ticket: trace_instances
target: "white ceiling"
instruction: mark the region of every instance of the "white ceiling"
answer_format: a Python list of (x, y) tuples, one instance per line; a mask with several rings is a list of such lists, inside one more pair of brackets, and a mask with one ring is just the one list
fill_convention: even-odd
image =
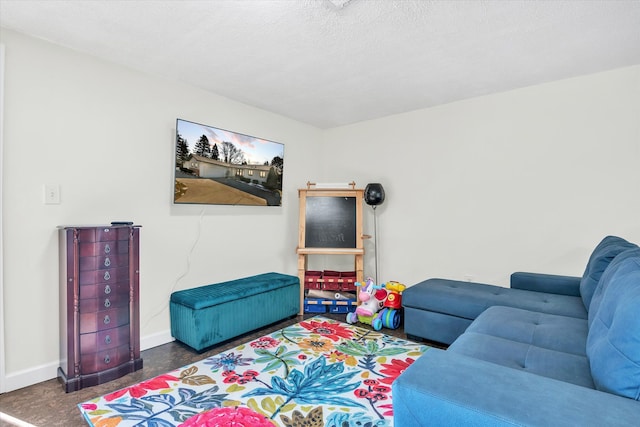
[(323, 128), (337, 126), (546, 82), (640, 63), (640, 1), (548, 1), (312, 0), (108, 1), (34, 1), (0, 0), (0, 25), (142, 71), (173, 80), (185, 82), (229, 98)]

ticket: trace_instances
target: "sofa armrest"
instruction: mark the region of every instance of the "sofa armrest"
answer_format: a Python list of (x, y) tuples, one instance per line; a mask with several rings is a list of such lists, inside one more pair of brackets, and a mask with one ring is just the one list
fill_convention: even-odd
[(580, 296), (580, 277), (547, 274), (526, 272), (516, 272), (511, 275), (511, 280), (510, 284), (511, 288), (525, 290), (549, 293), (572, 296)]
[(443, 350), (431, 349), (405, 370), (393, 383), (394, 424), (402, 427), (432, 425), (507, 425), (602, 426), (607, 425), (626, 426), (636, 425), (640, 417), (640, 402), (631, 399), (552, 379)]

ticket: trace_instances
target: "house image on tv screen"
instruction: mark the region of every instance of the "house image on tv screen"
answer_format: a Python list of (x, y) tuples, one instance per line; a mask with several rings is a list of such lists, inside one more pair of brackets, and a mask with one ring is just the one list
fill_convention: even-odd
[(284, 145), (278, 143), (178, 119), (176, 129), (176, 157), (174, 203), (179, 204), (211, 204), (265, 206), (281, 206), (281, 200), (284, 154)]

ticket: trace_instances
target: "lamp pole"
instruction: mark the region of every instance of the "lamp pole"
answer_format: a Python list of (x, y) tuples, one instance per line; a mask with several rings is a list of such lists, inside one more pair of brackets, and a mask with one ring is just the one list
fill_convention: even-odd
[(377, 206), (383, 203), (385, 199), (385, 194), (383, 186), (378, 183), (370, 183), (365, 187), (364, 198), (365, 202), (373, 208), (374, 220), (374, 239), (375, 261), (375, 283), (378, 284), (378, 243), (377, 220), (376, 210)]

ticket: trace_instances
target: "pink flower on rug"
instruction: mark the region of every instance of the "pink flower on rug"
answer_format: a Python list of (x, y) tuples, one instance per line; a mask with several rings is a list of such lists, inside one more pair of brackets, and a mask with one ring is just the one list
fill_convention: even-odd
[(255, 379), (259, 374), (257, 371), (251, 370), (247, 370), (241, 376), (234, 371), (230, 371), (224, 372), (222, 374), (224, 378), (223, 382), (229, 384), (236, 383), (240, 385), (243, 385)]
[(274, 427), (273, 423), (268, 420), (265, 416), (245, 407), (228, 407), (224, 408), (216, 408), (196, 415), (186, 420), (180, 427)]
[(367, 379), (363, 381), (363, 384), (367, 385), (372, 391), (382, 393), (389, 393), (391, 390), (391, 388), (385, 385), (380, 384), (379, 380), (373, 379)]
[(386, 384), (390, 384), (407, 368), (415, 361), (411, 358), (407, 358), (406, 360), (392, 359), (391, 364), (380, 364), (385, 368), (380, 370), (381, 373), (385, 375), (385, 377), (380, 379), (380, 381)]
[(97, 405), (94, 403), (84, 403), (80, 405), (82, 408), (89, 411), (93, 411), (97, 409)]
[(112, 401), (128, 393), (132, 396), (130, 397), (139, 398), (147, 394), (148, 390), (158, 390), (170, 388), (168, 381), (178, 381), (179, 378), (169, 374), (165, 374), (140, 383), (130, 387), (122, 389), (113, 393), (104, 396), (104, 400), (108, 402)]
[(381, 414), (386, 417), (392, 417), (393, 415), (393, 405), (391, 404), (385, 404), (383, 405), (379, 405), (378, 408), (383, 410), (387, 410)]
[(349, 339), (353, 336), (353, 331), (349, 329), (349, 326), (343, 326), (337, 323), (333, 323), (325, 321), (320, 322), (312, 319), (313, 320), (300, 322), (300, 326), (301, 326), (310, 331), (326, 337), (334, 341), (338, 341), (342, 338)]
[(388, 399), (387, 393), (391, 392), (391, 388), (387, 386), (380, 384), (379, 380), (372, 379), (368, 379), (363, 381), (364, 385), (368, 386), (368, 390), (361, 388), (355, 390), (354, 393), (358, 398), (365, 398), (371, 402), (375, 402)]
[(250, 343), (250, 346), (254, 348), (263, 349), (272, 348), (278, 346), (280, 343), (280, 341), (271, 337), (267, 336), (263, 337), (262, 337), (257, 340)]

